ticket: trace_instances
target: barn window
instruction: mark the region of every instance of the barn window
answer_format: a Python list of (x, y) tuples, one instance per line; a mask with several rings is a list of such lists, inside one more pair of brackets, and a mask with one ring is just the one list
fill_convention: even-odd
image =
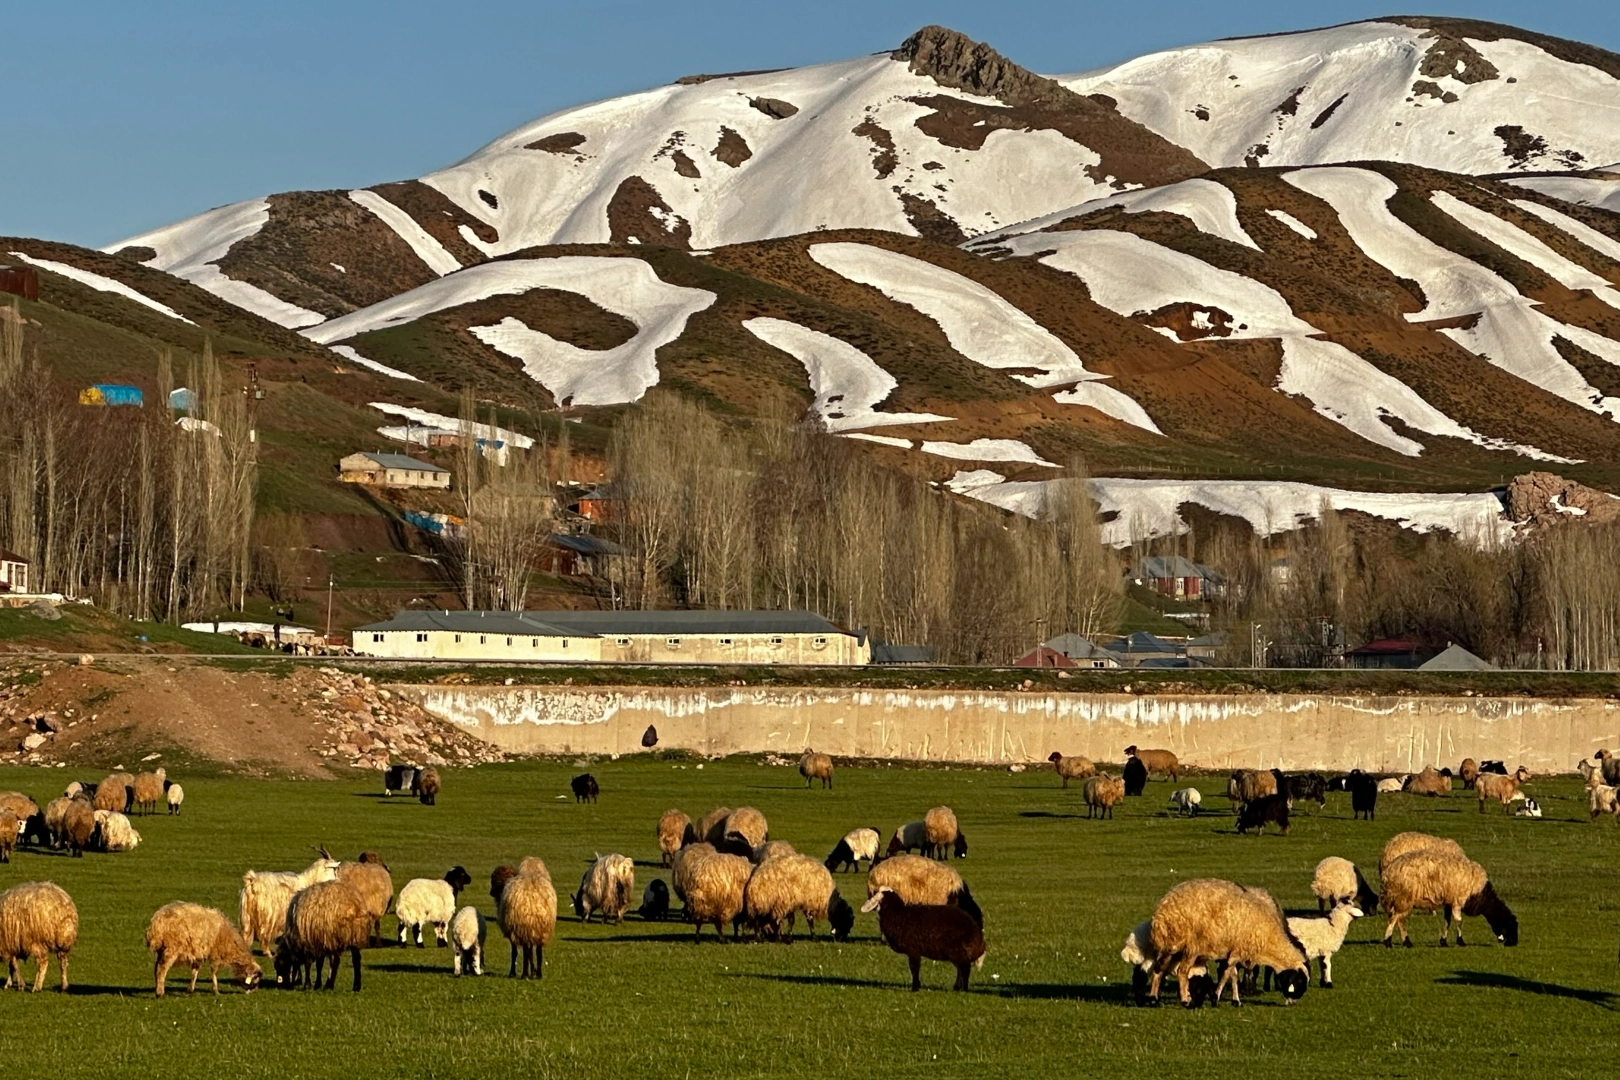
[(384, 635), (381, 633), (373, 633), (372, 638), (373, 642), (380, 643), (384, 641)]
[(773, 646), (781, 646), (783, 643), (783, 638), (780, 636), (774, 636), (770, 638), (770, 644)]
[(568, 639), (562, 639), (561, 644), (561, 649), (567, 649), (568, 645)]
[(631, 643), (629, 637), (619, 637), (615, 639), (615, 644), (620, 647), (628, 647)]
[(505, 643), (507, 647), (511, 647), (513, 643), (513, 637), (508, 636)]
[(680, 648), (681, 639), (677, 637), (671, 637), (666, 639), (666, 644), (669, 648), (674, 649)]
[(416, 642), (424, 643), (428, 641), (428, 634), (424, 632), (416, 633)]
[(724, 646), (729, 646), (733, 644), (733, 639), (729, 637), (725, 637), (720, 639), (719, 643)]
[(454, 635), (454, 643), (461, 643), (461, 636), (459, 633)]
[(487, 637), (484, 635), (479, 635), (479, 644), (482, 645), (487, 643)]
[(813, 638), (812, 643), (813, 647), (817, 649), (823, 649), (827, 644), (827, 639), (823, 636), (818, 636)]

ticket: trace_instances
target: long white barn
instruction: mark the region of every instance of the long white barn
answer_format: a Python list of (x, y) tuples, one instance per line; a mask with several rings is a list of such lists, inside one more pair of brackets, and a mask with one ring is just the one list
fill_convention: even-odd
[(547, 611), (520, 612), (470, 611), (401, 611), (388, 621), (360, 627), (353, 634), (353, 650), (358, 655), (405, 659), (572, 663), (860, 665), (871, 663), (871, 644), (867, 635), (851, 633), (808, 611)]

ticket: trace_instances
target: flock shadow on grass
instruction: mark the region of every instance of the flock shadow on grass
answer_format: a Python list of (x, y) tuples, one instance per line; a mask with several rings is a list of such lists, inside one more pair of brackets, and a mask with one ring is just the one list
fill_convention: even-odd
[(1500, 973), (1462, 970), (1436, 979), (1437, 984), (1456, 986), (1482, 987), (1513, 990), (1537, 995), (1559, 997), (1580, 1001), (1614, 1011), (1620, 1003), (1620, 996), (1607, 990), (1572, 987)]

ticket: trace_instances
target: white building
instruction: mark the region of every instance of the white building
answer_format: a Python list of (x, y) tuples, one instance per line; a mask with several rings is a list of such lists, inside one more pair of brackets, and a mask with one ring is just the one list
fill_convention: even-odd
[(451, 473), (442, 467), (400, 454), (377, 452), (358, 452), (342, 458), (339, 463), (340, 479), (345, 482), (388, 487), (449, 489), (451, 483)]
[(29, 564), (23, 557), (4, 549), (0, 549), (0, 592), (29, 593)]

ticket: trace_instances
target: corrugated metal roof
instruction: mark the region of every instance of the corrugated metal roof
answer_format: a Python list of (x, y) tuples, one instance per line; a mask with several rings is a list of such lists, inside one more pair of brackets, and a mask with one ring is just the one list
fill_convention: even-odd
[(384, 468), (447, 473), (449, 470), (437, 465), (420, 461), (402, 454), (383, 452), (359, 452), (361, 456), (373, 461)]
[(1215, 579), (1217, 576), (1211, 568), (1178, 556), (1147, 556), (1139, 562), (1134, 576), (1141, 578), (1163, 579), (1172, 578), (1194, 578)]
[(1063, 633), (1043, 643), (1044, 647), (1052, 650), (1070, 659), (1109, 659), (1117, 661), (1121, 658), (1119, 654), (1100, 646), (1081, 635), (1074, 633)]
[(533, 618), (528, 613), (433, 610), (429, 611), (400, 611), (387, 621), (358, 627), (355, 632), (418, 631), (442, 630), (455, 632), (558, 637), (590, 637), (596, 635), (578, 632)]
[(580, 534), (552, 534), (548, 540), (552, 544), (581, 554), (592, 555), (621, 555), (625, 553), (622, 547), (610, 540), (604, 538)]
[(584, 611), (546, 610), (521, 612), (435, 611), (401, 611), (388, 621), (360, 627), (355, 632), (448, 630), (453, 632), (572, 637), (588, 637), (637, 634), (668, 635), (691, 634), (804, 634), (841, 634), (846, 633), (823, 617), (807, 611), (674, 610), (656, 611)]

